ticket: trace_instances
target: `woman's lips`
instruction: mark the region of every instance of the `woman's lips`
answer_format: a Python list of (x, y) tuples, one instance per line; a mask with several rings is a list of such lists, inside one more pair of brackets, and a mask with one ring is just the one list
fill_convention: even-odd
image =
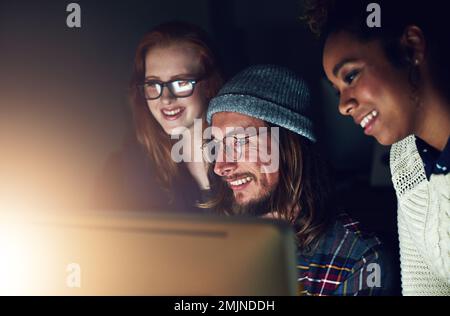
[(369, 122), (365, 127), (364, 129), (364, 133), (367, 135), (372, 135), (373, 129), (376, 122), (378, 118), (375, 118)]
[(179, 108), (166, 109), (162, 109), (161, 112), (162, 115), (165, 120), (172, 121), (176, 120), (181, 117), (181, 116), (184, 112), (185, 108), (183, 108), (179, 107)]
[(368, 114), (361, 120), (360, 125), (364, 130), (364, 133), (367, 135), (371, 135), (374, 125), (378, 118), (379, 114), (376, 110), (374, 110)]

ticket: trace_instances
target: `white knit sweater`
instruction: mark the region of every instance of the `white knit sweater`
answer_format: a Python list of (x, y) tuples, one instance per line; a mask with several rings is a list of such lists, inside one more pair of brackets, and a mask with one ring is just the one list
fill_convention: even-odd
[(427, 180), (422, 160), (417, 150), (414, 136), (410, 136), (392, 146), (390, 158), (392, 177), (398, 200), (398, 221), (403, 295), (450, 295), (450, 174), (444, 175), (432, 175), (429, 181)]

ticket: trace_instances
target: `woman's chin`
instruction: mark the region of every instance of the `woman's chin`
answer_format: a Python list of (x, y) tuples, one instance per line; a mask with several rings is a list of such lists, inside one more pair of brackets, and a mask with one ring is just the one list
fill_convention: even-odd
[(181, 135), (185, 132), (186, 128), (185, 126), (177, 126), (175, 127), (167, 127), (164, 129), (166, 133), (170, 136), (171, 135), (177, 136)]
[(392, 135), (387, 136), (385, 135), (374, 135), (374, 137), (380, 145), (386, 146), (390, 146), (400, 141), (406, 137), (409, 135), (393, 137)]

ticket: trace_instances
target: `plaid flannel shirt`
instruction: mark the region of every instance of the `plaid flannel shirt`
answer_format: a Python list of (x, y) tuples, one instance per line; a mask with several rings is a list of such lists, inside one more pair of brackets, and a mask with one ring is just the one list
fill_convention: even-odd
[(382, 251), (381, 242), (375, 237), (363, 235), (358, 226), (358, 222), (354, 222), (345, 214), (341, 214), (325, 233), (311, 253), (297, 253), (297, 266), (300, 295), (319, 296), (389, 295), (392, 288), (392, 281), (387, 277), (389, 273), (389, 260), (385, 260), (385, 255)]

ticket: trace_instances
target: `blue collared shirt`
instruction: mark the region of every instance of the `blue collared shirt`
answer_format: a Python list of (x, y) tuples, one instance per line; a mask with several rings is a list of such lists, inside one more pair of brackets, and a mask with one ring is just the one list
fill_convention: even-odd
[(426, 176), (429, 181), (432, 174), (448, 174), (450, 170), (450, 136), (447, 144), (442, 152), (434, 148), (424, 141), (416, 136), (416, 143), (418, 151), (422, 159), (424, 165)]

